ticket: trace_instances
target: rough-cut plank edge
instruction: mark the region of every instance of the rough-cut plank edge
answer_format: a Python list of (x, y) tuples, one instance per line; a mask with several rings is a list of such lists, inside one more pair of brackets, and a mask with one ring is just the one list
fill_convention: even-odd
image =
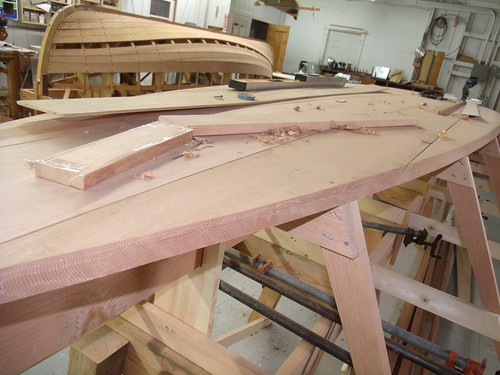
[[(372, 85), (365, 85), (361, 87), (354, 85), (347, 85), (343, 88), (329, 89), (311, 89), (297, 90), (291, 89), (285, 90), (271, 90), (259, 93), (255, 101), (250, 101), (238, 99), (234, 90), (224, 86), (202, 88), (198, 88), (198, 93), (207, 94), (200, 101), (198, 97), (193, 98), (186, 104), (179, 104), (178, 97), (182, 98), (190, 95), (189, 90), (181, 90), (142, 95), (135, 97), (90, 98), (51, 100), (18, 100), (19, 105), (42, 112), (50, 113), (62, 117), (75, 117), (98, 116), (121, 113), (140, 112), (195, 108), (203, 108), (262, 104), (288, 100), (340, 95), (349, 95), (373, 93), (387, 91), (384, 87)], [(221, 94), (225, 100), (219, 100)], [(78, 107), (78, 112), (72, 109)], [(121, 102), (121, 106), (115, 105)]]
[(500, 340), (500, 315), (477, 307), (466, 303), (460, 299), (439, 290), (423, 284), (380, 266), (374, 265), (372, 269), (376, 288), (381, 291), (449, 320), (495, 340)]
[[(35, 168), (36, 176), (79, 189), (84, 190), (146, 161), (154, 158), (177, 147), (190, 141), (193, 130), (176, 126), (167, 127), (165, 123), (155, 122), (142, 126), (71, 149), (44, 160), (35, 161)], [(85, 150), (91, 154), (97, 151), (103, 155), (107, 152), (101, 148), (110, 146), (110, 142), (120, 143), (123, 139), (127, 139), (130, 135), (134, 135), (137, 141), (148, 139), (146, 144), (137, 143), (131, 146), (131, 150), (123, 150), (123, 154), (118, 158), (114, 156), (109, 157), (99, 165), (85, 165), (85, 160), (75, 160), (72, 152)], [(147, 136), (143, 136), (146, 131)]]
[[(339, 206), (347, 201), (352, 201), (443, 168), (484, 146), (500, 133), (500, 128), (496, 128), (474, 141), (462, 146), (459, 151), (455, 149), (393, 170), (380, 176), (376, 175), (358, 181), (352, 186), (337, 186), (298, 198), (263, 206), (256, 209), (225, 216), (191, 225), (183, 226), (151, 234), (68, 253), (56, 256), (63, 268), (55, 269), (46, 266), (51, 263), (51, 258), (44, 259), (4, 268), (0, 272), (3, 290), (0, 296), (0, 304), (13, 301), (125, 270), (225, 241), (229, 239), (251, 234), (268, 227), (275, 226), (325, 211), (326, 208)], [(32, 278), (23, 271), (27, 267), (39, 271), (38, 278), (46, 282), (33, 283)], [(59, 277), (64, 270), (68, 271), (65, 280)], [(86, 272), (74, 272), (83, 268)], [(128, 263), (131, 258), (134, 262)]]

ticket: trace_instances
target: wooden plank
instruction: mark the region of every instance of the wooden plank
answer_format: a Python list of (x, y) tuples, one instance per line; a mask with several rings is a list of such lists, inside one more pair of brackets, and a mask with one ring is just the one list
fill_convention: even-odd
[[(477, 197), (477, 192), (475, 186), (469, 159), (466, 157), (451, 166), (438, 176), (448, 181), (448, 188), (452, 197), (455, 212), (464, 240), (483, 304), (487, 310), (500, 314), (500, 299), (498, 286), (493, 266), (492, 259)], [(497, 337), (495, 342), (498, 356), (500, 356), (500, 344)]]
[(123, 364), (127, 353), (127, 346), (129, 342), (127, 339), (110, 329), (104, 326), (84, 336), (70, 346), (68, 370), (68, 375), (102, 375), (117, 374), (121, 373)]
[(381, 291), (433, 313), (495, 340), (500, 338), (500, 315), (466, 303), (460, 299), (399, 274), (382, 267), (376, 265), (371, 268), (374, 276), (375, 287)]
[[(260, 302), (274, 309), (277, 305), (280, 299), (281, 295), (270, 288), (264, 287), (258, 299), (259, 301)], [(252, 322), (256, 320), (260, 319), (264, 316), (259, 313), (255, 311), (252, 311), (249, 317), (248, 322)]]
[(500, 148), (498, 139), (494, 139), (480, 152), (487, 170), (492, 190), (495, 194), (497, 199), (497, 205), (500, 209)]
[[(152, 263), (122, 272), (81, 283), (72, 287), (42, 293), (30, 298), (24, 298), (21, 302), (0, 304), (0, 315), (2, 319), (0, 326), (0, 337), (5, 338), (9, 336), (10, 340), (0, 340), (0, 372), (5, 375), (21, 373), (47, 357), (68, 346), (85, 333), (91, 331), (131, 306), (150, 296), (162, 287), (199, 266), (201, 262), (201, 253), (193, 252), (184, 255)], [(107, 274), (101, 267), (102, 262), (97, 258), (93, 258), (93, 268), (102, 275)], [(64, 278), (65, 272), (55, 271), (58, 278)], [(122, 259), (123, 263), (128, 263), (130, 259)], [(86, 267), (80, 266), (78, 270), (82, 271)]]
[[(237, 94), (234, 90), (224, 86), (203, 88), (198, 88), (196, 92), (190, 91), (178, 91), (158, 93), (135, 97), (63, 100), (54, 101), (50, 100), (19, 101), (20, 105), (42, 112), (46, 112), (66, 117), (96, 116), (117, 113), (143, 112), (152, 111), (197, 108), (243, 105), (251, 105), (274, 102), (282, 100), (335, 95), (345, 95), (383, 91), (387, 89), (373, 85), (346, 85), (345, 87), (332, 89), (326, 88), (318, 88), (298, 90), (291, 89), (286, 90), (260, 92), (255, 101), (246, 101), (237, 98)], [(216, 99), (222, 96), (223, 101)]]
[(268, 326), (272, 323), (268, 318), (260, 317), (250, 322), (243, 326), (230, 331), (215, 338), (214, 337), (214, 341), (223, 346), (228, 347), (245, 338), (251, 335)]
[(191, 130), (158, 122), (153, 122), (83, 146), (63, 152), (44, 160), (35, 161), (35, 171), (37, 176), (56, 182), (83, 190), (91, 187), (111, 177), (162, 154), (190, 141), (192, 136)]
[[(390, 368), (384, 341), (376, 297), (374, 291), (367, 251), (357, 202), (350, 202), (300, 224), (290, 227), (292, 233), (310, 241), (317, 243), (321, 246), (325, 263), (332, 288), (343, 324), (343, 328), (347, 339), (355, 369), (358, 374), (390, 374)], [(364, 344), (368, 340), (372, 344), (368, 347)]]
[(330, 111), (325, 108), (321, 108), (311, 121), (310, 114), (299, 110), (284, 115), (270, 114), (264, 118), (256, 117), (251, 120), (245, 118), (237, 117), (237, 113), (228, 113), (222, 118), (215, 119), (213, 115), (183, 116), (160, 116), (158, 121), (185, 127), (194, 128), (194, 136), (206, 136), (236, 134), (264, 133), (280, 129), (284, 136), (291, 134), (291, 137), (295, 137), (305, 132), (312, 131), (324, 131), (330, 129), (355, 130), (363, 130), (367, 128), (384, 128), (418, 126), (418, 120), (409, 118), (397, 118), (393, 115), (375, 115), (366, 113), (358, 114), (354, 120), (351, 115), (337, 115), (336, 119), (332, 120)]
[(434, 58), (432, 63), (432, 67), (430, 73), (428, 77), (427, 83), (432, 86), (436, 86), (437, 82), (445, 56), (445, 52), (440, 51), (436, 51), (438, 52), (434, 53)]
[[(443, 240), (460, 246), (465, 247), (465, 243), (462, 237), (463, 237), (459, 228), (443, 223), (437, 221), (414, 213), (409, 213), (410, 219), (408, 223), (409, 227), (416, 229), (427, 229), (430, 235), (435, 236), (439, 234), (443, 234)], [(362, 213), (369, 214), (395, 224), (400, 224), (406, 211), (397, 207), (385, 204), (382, 202), (364, 198), (359, 200)], [(487, 241), (489, 246), (492, 251), (492, 258), (499, 259), (499, 252), (500, 248), (499, 244), (493, 241)]]
[(461, 299), (468, 303), (472, 303), (471, 302), (472, 274), (471, 263), (470, 263), (466, 249), (459, 247), (456, 252), (457, 270), (457, 296)]
[[(208, 337), (175, 318), (154, 305), (145, 302), (143, 305), (137, 305), (126, 311), (121, 316), (128, 321), (146, 332), (154, 338), (163, 343), (174, 352), (184, 357), (194, 365), (211, 374), (226, 374), (231, 373), (244, 375), (267, 374), (266, 372), (227, 349), (216, 343)], [(192, 344), (197, 342), (197, 346)]]
[(182, 321), (205, 335), (210, 336), (213, 327), (215, 311), (216, 301), (225, 246), (224, 243), (204, 248), (203, 255), (203, 261), (201, 267), (170, 284), (161, 290), (155, 293), (154, 304), (178, 319)]
[(319, 81), (305, 81), (293, 80), (271, 79), (231, 79), (228, 85), (229, 87), (239, 91), (249, 91), (268, 90), (287, 89), (314, 88), (327, 87), (331, 88), (338, 87), (344, 87), (346, 80), (343, 78), (338, 78), (333, 80)]
[[(275, 374), (276, 375), (304, 375), (313, 374), (322, 356), (323, 352), (303, 339), (283, 363)], [(311, 329), (314, 332), (323, 337), (324, 337), (333, 342), (337, 339), (342, 329), (340, 325), (334, 323), (321, 316)]]
[(180, 354), (172, 350), (163, 342), (153, 337), (146, 331), (139, 328), (135, 325), (124, 319), (120, 316), (118, 316), (106, 323), (107, 326), (125, 338), (129, 341), (129, 347), (127, 357), (124, 364), (123, 374), (132, 375), (157, 374), (188, 375), (209, 375), (210, 373), (191, 363), (191, 361)]
[[(324, 248), (323, 254), (342, 322), (344, 332), (356, 373), (361, 375), (378, 374), (391, 374), (390, 368), (384, 341), (377, 301), (375, 296), (368, 255), (361, 255), (352, 259)], [(370, 345), (365, 344), (370, 341)]]

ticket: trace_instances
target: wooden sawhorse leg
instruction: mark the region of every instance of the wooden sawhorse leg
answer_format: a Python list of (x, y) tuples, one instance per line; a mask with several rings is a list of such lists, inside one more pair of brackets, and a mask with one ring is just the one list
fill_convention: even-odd
[(199, 268), (170, 284), (165, 288), (155, 294), (155, 300), (154, 304), (205, 335), (210, 336), (212, 330), (214, 319), (216, 300), (225, 248), (225, 244), (223, 243), (207, 247), (204, 250), (202, 264)]
[(367, 250), (357, 200), (340, 206), (293, 229), (290, 232), (305, 239), (319, 244), (322, 248), (324, 260), (335, 297), (352, 360), (357, 375), (390, 374), (390, 367), (381, 324), (381, 319), (377, 302), (369, 258)]
[(496, 196), (497, 204), (500, 208), (500, 150), (498, 138), (494, 140), (481, 150), (480, 153), (489, 175), (491, 187)]
[[(456, 215), (467, 250), (482, 301), (485, 309), (500, 314), (500, 300), (498, 287), (484, 225), (482, 220), (481, 211), (477, 197), (477, 193), (468, 156), (455, 163), (436, 176), (447, 181), (453, 204), (455, 208)], [(495, 342), (498, 357), (500, 358), (500, 342)]]

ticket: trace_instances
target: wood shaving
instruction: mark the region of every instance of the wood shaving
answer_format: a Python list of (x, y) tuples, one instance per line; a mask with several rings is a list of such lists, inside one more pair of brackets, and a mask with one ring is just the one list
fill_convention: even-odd
[(372, 106), (375, 104), (372, 102), (368, 102), (368, 105)]
[(287, 127), (274, 129), (271, 129), (264, 133), (256, 137), (261, 143), (266, 144), (280, 144), (285, 143), (294, 139), (298, 136), (303, 133), (301, 129), (297, 126), (291, 126)]
[(295, 111), (299, 112), (300, 110), (300, 106), (295, 106), (294, 109)]
[(443, 140), (447, 138), (448, 138), (448, 133), (447, 131), (443, 129), (444, 130), (439, 130), (437, 131), (439, 138)]
[(470, 115), (460, 114), (460, 119), (465, 120), (469, 120), (470, 117), (468, 116)]
[(374, 135), (377, 134), (376, 130), (374, 129), (363, 127), (356, 127), (358, 126), (354, 124), (352, 125), (346, 125), (337, 127), (337, 129), (344, 130), (346, 130), (358, 133), (370, 135)]
[(315, 108), (318, 110), (323, 110), (326, 108), (324, 108), (320, 105), (319, 105)]
[(336, 102), (343, 103), (347, 102), (347, 100), (343, 99), (335, 99)]
[(139, 175), (134, 175), (134, 179), (139, 179), (143, 180), (147, 179), (151, 179), (155, 177), (156, 177), (156, 171), (152, 170), (148, 170)]
[(200, 156), (199, 152), (198, 152), (195, 150), (187, 150), (182, 153), (182, 156), (186, 158), (196, 158)]

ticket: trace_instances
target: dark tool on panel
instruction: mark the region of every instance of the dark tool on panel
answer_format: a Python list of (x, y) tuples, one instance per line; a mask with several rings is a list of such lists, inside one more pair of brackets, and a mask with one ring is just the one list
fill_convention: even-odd
[(417, 230), (410, 228), (403, 228), (386, 225), (372, 222), (362, 221), (362, 225), (367, 228), (404, 235), (403, 244), (407, 247), (410, 243), (414, 243), (418, 245), (430, 246), (431, 251), (430, 256), (441, 260), (441, 256), (437, 255), (436, 252), (437, 247), (443, 236), (441, 234), (437, 235), (433, 242), (428, 242), (426, 241), (428, 234), (426, 229), (421, 230)]

